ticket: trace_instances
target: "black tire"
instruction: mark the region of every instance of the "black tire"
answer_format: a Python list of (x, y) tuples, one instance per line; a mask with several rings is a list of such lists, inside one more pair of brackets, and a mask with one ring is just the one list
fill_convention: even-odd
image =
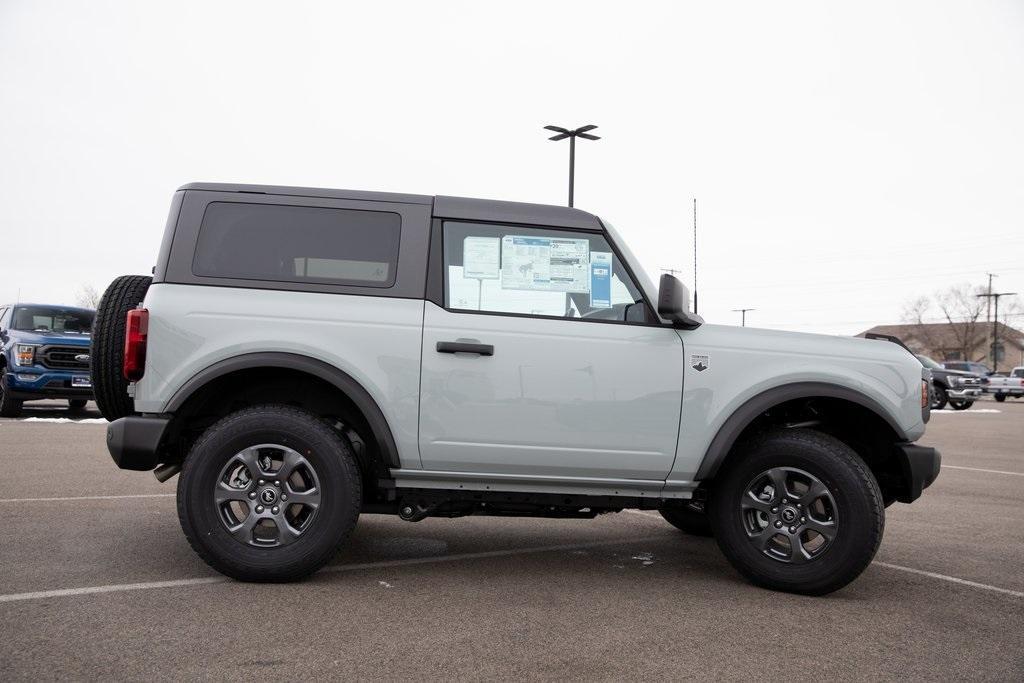
[[(812, 430), (791, 429), (768, 433), (742, 446), (719, 476), (709, 501), (709, 516), (716, 539), (722, 551), (737, 570), (755, 584), (770, 589), (812, 595), (823, 595), (843, 587), (855, 578), (870, 564), (882, 539), (885, 516), (883, 500), (878, 484), (868, 467), (849, 446), (830, 436)], [(819, 547), (820, 552), (800, 564), (777, 559), (758, 547), (748, 532), (748, 524), (757, 519), (741, 508), (741, 503), (749, 504), (748, 487), (764, 473), (784, 468), (816, 478), (831, 498), (834, 536), (830, 542)], [(780, 515), (765, 516), (766, 521), (760, 537), (766, 539), (787, 538), (785, 525), (776, 536), (772, 531), (777, 525), (770, 519), (792, 512), (795, 498), (787, 498), (787, 505), (781, 505), (782, 494), (772, 494), (770, 504)], [(808, 534), (805, 527), (798, 524), (797, 535)]]
[(84, 409), (87, 404), (87, 399), (68, 399), (69, 409), (76, 410), (80, 410)]
[(149, 276), (119, 276), (108, 286), (99, 303), (93, 325), (91, 341), (91, 374), (96, 404), (103, 417), (110, 421), (134, 414), (133, 400), (128, 394), (128, 382), (123, 375), (124, 345), (127, 312), (142, 302), (152, 280)]
[(955, 410), (961, 411), (968, 409), (974, 405), (974, 400), (952, 399), (949, 401), (949, 405)]
[(1006, 395), (1004, 394), (994, 394), (994, 397), (995, 401), (1002, 403), (1006, 400)]
[(948, 404), (948, 396), (945, 388), (940, 385), (935, 384), (933, 388), (932, 397), (931, 410), (942, 410)]
[(664, 519), (677, 528), (687, 534), (696, 536), (709, 537), (713, 535), (711, 527), (703, 502), (692, 502), (682, 507), (665, 508), (658, 510)]
[(2, 375), (2, 371), (0, 371), (0, 417), (17, 417), (21, 415), (23, 401), (12, 399), (5, 389), (5, 380)]
[[(278, 405), (267, 405), (245, 409), (225, 417), (205, 431), (187, 455), (178, 483), (177, 504), (179, 520), (189, 543), (204, 561), (223, 574), (244, 581), (279, 582), (296, 580), (313, 573), (332, 558), (355, 526), (361, 507), (362, 490), (360, 474), (354, 455), (343, 439), (316, 416), (295, 408)], [(319, 505), (305, 530), (291, 544), (275, 547), (259, 547), (235, 537), (229, 532), (223, 507), (213, 501), (218, 479), (240, 451), (258, 444), (278, 444), (299, 453), (314, 470), (319, 490)], [(246, 496), (259, 491), (257, 501), (263, 495), (253, 475), (250, 489), (240, 489)], [(279, 492), (291, 491), (285, 481)], [(249, 509), (247, 515), (255, 515), (255, 509)]]

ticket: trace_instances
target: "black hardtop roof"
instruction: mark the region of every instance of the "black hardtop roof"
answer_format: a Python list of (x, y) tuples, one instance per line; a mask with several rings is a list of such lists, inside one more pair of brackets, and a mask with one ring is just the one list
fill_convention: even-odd
[(179, 191), (195, 190), (200, 191), (228, 192), (388, 202), (410, 204), (433, 205), (433, 217), (468, 220), (558, 226), (594, 230), (600, 230), (602, 225), (596, 216), (581, 210), (562, 206), (470, 198), (316, 188), (222, 183), (190, 183), (179, 187)]

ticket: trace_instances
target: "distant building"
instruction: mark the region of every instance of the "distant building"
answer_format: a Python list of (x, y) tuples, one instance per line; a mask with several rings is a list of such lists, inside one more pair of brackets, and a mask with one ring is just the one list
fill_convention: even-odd
[[(869, 332), (896, 336), (917, 353), (928, 356), (939, 362), (950, 360), (967, 360), (986, 363), (991, 367), (992, 325), (983, 321), (972, 323), (948, 323), (885, 325), (876, 326), (858, 335), (863, 336)], [(999, 322), (998, 338), (999, 369), (1004, 370), (1024, 364), (1024, 333)]]

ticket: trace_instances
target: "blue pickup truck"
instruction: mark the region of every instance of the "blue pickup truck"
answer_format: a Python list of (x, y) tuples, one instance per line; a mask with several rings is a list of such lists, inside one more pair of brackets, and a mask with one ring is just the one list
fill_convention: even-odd
[(0, 305), (0, 417), (15, 417), (19, 415), (24, 401), (43, 399), (67, 399), (71, 409), (82, 409), (93, 396), (90, 374), (90, 335), (95, 311), (83, 308), (18, 303), (11, 305)]

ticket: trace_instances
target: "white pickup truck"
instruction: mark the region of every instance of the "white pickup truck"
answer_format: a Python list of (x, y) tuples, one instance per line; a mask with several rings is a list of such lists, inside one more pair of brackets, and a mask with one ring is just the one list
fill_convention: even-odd
[(1019, 398), (1024, 397), (1024, 366), (1018, 366), (1013, 369), (1008, 377), (996, 376), (990, 376), (987, 384), (984, 389), (986, 393), (992, 394), (996, 401), (1001, 402), (1005, 401), (1007, 397)]

